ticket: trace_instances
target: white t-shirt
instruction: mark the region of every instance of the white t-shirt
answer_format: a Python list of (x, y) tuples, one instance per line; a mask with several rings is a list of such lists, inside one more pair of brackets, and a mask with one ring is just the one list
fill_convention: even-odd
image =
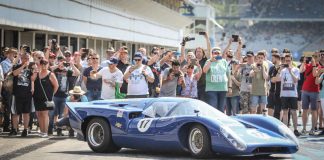
[[(144, 71), (144, 68), (149, 77), (155, 78), (154, 77), (154, 76), (150, 68), (150, 67), (142, 65), (140, 68), (134, 70), (131, 74), (128, 79), (128, 86), (127, 95), (145, 95), (149, 94), (148, 87), (148, 83), (145, 77), (142, 73), (143, 69)], [(129, 72), (129, 70), (131, 66), (130, 66), (126, 69), (125, 73)]]
[[(290, 73), (289, 72), (288, 68), (284, 68), (280, 73), (281, 83), (281, 88), (280, 97), (298, 97), (297, 88), (298, 81), (297, 83), (295, 83), (293, 81), (293, 79)], [(299, 69), (298, 69), (294, 67), (292, 68), (292, 72), (299, 80), (300, 78), (300, 76)]]
[(123, 83), (123, 73), (118, 69), (116, 69), (116, 71), (112, 73), (111, 73), (109, 68), (107, 67), (105, 67), (99, 71), (98, 74), (100, 74), (102, 77), (102, 83), (101, 98), (104, 99), (114, 99), (115, 97), (115, 87), (110, 85), (110, 84), (104, 82), (104, 80), (108, 80), (114, 82), (121, 83), (119, 84)]

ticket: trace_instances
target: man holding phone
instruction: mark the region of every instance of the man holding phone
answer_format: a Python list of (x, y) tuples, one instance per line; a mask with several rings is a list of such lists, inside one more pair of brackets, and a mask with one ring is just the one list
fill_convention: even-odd
[(268, 82), (268, 64), (267, 66), (265, 62), (264, 64), (266, 52), (264, 50), (258, 51), (256, 59), (257, 62), (252, 66), (252, 71), (249, 73), (252, 78), (251, 100), (251, 113), (256, 115), (258, 107), (260, 106), (262, 108), (259, 110), (263, 111), (264, 110), (266, 105), (267, 105), (267, 94), (268, 88), (267, 90)]
[(277, 82), (281, 82), (281, 88), (280, 95), (282, 104), (283, 114), (283, 121), (288, 127), (288, 112), (289, 110), (292, 115), (293, 121), (294, 133), (296, 136), (300, 136), (300, 134), (297, 129), (297, 119), (298, 99), (297, 87), (300, 74), (299, 73), (299, 69), (293, 66), (292, 63), (292, 57), (290, 54), (286, 54), (285, 57), (285, 62), (279, 70), (279, 74), (277, 74), (276, 79)]
[(142, 64), (143, 57), (142, 54), (137, 52), (136, 54), (135, 52), (134, 58), (135, 64), (131, 66), (129, 66), (126, 70), (123, 78), (128, 84), (128, 89), (127, 98), (147, 98), (149, 93), (148, 83), (153, 83), (154, 81), (154, 76), (151, 70), (148, 66)]

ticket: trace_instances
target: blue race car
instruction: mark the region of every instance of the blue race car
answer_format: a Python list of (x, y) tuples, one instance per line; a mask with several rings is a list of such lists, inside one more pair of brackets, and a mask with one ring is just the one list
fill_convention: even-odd
[(209, 157), (215, 153), (231, 155), (259, 155), (282, 154), (289, 154), (297, 152), (299, 148), (299, 142), (291, 130), (278, 120), (272, 117), (264, 115), (241, 115), (230, 117), (226, 115), (209, 105), (199, 100), (184, 98), (147, 98), (143, 99), (107, 100), (88, 102), (68, 102), (70, 122), (71, 127), (78, 133), (94, 152), (117, 152), (122, 148), (129, 148), (154, 151), (189, 151), (195, 158), (204, 158)]

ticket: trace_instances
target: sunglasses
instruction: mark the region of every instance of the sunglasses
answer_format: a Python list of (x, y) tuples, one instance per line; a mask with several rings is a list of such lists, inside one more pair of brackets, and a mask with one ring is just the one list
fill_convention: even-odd
[(324, 54), (320, 54), (320, 57), (324, 57)]
[(134, 59), (134, 61), (141, 61), (141, 59)]
[(212, 54), (220, 54), (219, 51), (212, 51)]

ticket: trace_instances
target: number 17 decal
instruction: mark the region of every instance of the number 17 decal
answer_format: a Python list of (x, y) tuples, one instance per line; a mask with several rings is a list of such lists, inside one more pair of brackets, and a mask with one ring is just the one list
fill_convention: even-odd
[(141, 132), (146, 132), (148, 130), (152, 123), (153, 119), (143, 119), (139, 121), (137, 125), (138, 130)]

